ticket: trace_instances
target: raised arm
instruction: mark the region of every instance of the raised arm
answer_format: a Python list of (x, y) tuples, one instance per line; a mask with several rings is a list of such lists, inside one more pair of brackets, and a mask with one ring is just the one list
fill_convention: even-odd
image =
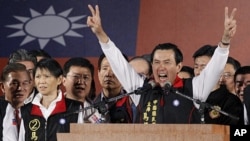
[[(102, 28), (100, 15), (99, 8), (98, 6), (95, 6), (95, 10), (91, 5), (88, 5), (89, 8), (91, 12), (92, 16), (88, 16), (87, 20), (87, 24), (91, 29), (98, 39), (102, 49), (106, 57), (109, 62), (112, 69), (117, 78), (120, 82), (125, 90), (128, 92), (132, 92), (143, 85), (144, 81), (144, 78), (142, 77), (134, 70), (123, 56), (121, 52), (109, 38)], [(130, 96), (135, 104), (136, 106), (139, 102), (139, 95), (130, 95)]]
[[(193, 94), (194, 98), (199, 99), (203, 101), (205, 101), (212, 90), (214, 86), (218, 81), (222, 72), (223, 72), (228, 56), (229, 52), (230, 42), (232, 38), (235, 35), (236, 31), (236, 22), (235, 17), (236, 9), (234, 8), (229, 16), (228, 11), (228, 6), (227, 8), (226, 6), (225, 11), (224, 31), (222, 37), (222, 38), (211, 59), (205, 68), (201, 73), (201, 74), (193, 79)], [(196, 107), (198, 106), (197, 104)]]
[(232, 11), (230, 15), (228, 15), (228, 7), (225, 7), (225, 13), (224, 28), (224, 33), (222, 37), (221, 43), (221, 47), (225, 47), (227, 48), (230, 43), (231, 40), (234, 35), (235, 35), (236, 31), (236, 27), (237, 27), (235, 18), (235, 14), (237, 9), (235, 7)]
[(103, 43), (107, 43), (109, 41), (109, 37), (107, 35), (104, 31), (101, 24), (101, 20), (100, 16), (99, 7), (98, 5), (95, 6), (95, 10), (91, 5), (88, 5), (89, 10), (90, 9), (92, 16), (88, 16), (87, 20), (87, 24), (91, 29), (94, 34), (95, 34), (99, 41)]

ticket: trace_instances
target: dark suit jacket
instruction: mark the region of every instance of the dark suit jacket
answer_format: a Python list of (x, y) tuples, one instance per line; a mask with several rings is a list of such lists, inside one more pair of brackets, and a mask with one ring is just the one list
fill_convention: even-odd
[(246, 107), (248, 119), (248, 122), (250, 122), (250, 85), (246, 86), (246, 88), (244, 90), (244, 96), (243, 94), (244, 103)]

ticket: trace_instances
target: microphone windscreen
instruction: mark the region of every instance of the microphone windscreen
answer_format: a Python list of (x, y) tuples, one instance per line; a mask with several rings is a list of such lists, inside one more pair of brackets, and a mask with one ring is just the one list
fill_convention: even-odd
[(163, 89), (164, 93), (165, 94), (169, 94), (169, 93), (171, 90), (171, 86), (172, 86), (171, 82), (167, 81), (167, 83), (166, 81)]
[(166, 90), (167, 89), (170, 90), (172, 85), (171, 82), (167, 81), (164, 86)]
[(152, 80), (147, 83), (151, 86), (152, 89), (156, 87), (157, 85), (158, 84), (154, 81)]
[(128, 113), (126, 112), (126, 108), (122, 106), (123, 107), (114, 107), (111, 109), (110, 110), (110, 119), (111, 123), (129, 123), (130, 118), (129, 117)]

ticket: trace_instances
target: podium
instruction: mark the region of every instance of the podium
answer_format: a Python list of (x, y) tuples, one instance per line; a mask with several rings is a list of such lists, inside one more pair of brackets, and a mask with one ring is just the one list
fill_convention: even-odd
[(224, 125), (204, 124), (81, 124), (71, 123), (70, 126), (70, 133), (57, 133), (57, 137), (58, 141), (117, 141), (230, 141), (230, 130), (229, 126)]

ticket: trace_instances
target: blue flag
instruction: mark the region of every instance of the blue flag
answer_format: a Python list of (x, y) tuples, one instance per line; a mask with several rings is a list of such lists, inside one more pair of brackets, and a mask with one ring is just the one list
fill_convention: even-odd
[(20, 48), (23, 48), (29, 50), (42, 49), (49, 53), (53, 57), (97, 57), (102, 53), (97, 39), (90, 29), (86, 24), (87, 16), (91, 15), (91, 14), (87, 6), (89, 4), (94, 5), (98, 4), (100, 8), (103, 27), (109, 36), (116, 44), (120, 48), (122, 52), (129, 56), (134, 56), (135, 54), (137, 31), (139, 12), (140, 0), (82, 0), (84, 1), (76, 0), (1, 0), (0, 3), (0, 57), (7, 57), (14, 51)]

